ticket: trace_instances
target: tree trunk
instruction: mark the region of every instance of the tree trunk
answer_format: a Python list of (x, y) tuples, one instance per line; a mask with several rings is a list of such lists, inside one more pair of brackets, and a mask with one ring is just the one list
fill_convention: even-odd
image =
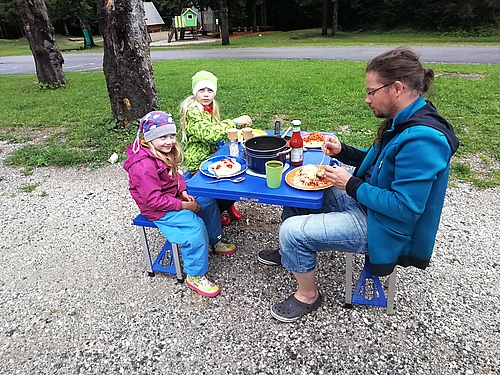
[(332, 37), (335, 36), (338, 31), (338, 0), (333, 0), (333, 13), (332, 32)]
[(112, 110), (114, 117), (121, 120), (125, 124), (141, 117), (158, 107), (158, 98), (154, 80), (154, 76), (150, 53), (148, 36), (143, 5), (141, 0), (98, 0), (98, 10), (99, 22), (104, 44), (103, 68)]
[(229, 34), (228, 8), (227, 4), (227, 0), (220, 0), (220, 19), (221, 29), (222, 45), (230, 45)]
[(331, 0), (323, 0), (323, 9), (322, 26), (322, 30), (321, 35), (323, 36), (327, 36), (328, 34), (328, 20), (329, 4)]
[(96, 46), (94, 42), (92, 34), (91, 29), (86, 20), (81, 18), (80, 19), (80, 24), (82, 29), (82, 33), (84, 37), (84, 49), (91, 49), (91, 48)]
[(67, 22), (65, 21), (62, 22), (63, 30), (64, 30), (63, 32), (65, 36), (69, 36), (70, 35), (69, 32), (67, 24)]
[(78, 9), (78, 17), (84, 39), (84, 49), (91, 49), (91, 48), (96, 46), (94, 42), (91, 30), (91, 28), (87, 20), (87, 18), (81, 3), (77, 3)]
[(267, 15), (267, 10), (265, 1), (264, 0), (261, 4), (261, 18), (262, 26), (264, 26), (265, 30), (266, 30), (269, 25), (268, 26)]
[(48, 17), (47, 9), (44, 0), (18, 0), (17, 3), (23, 23), (24, 32), (28, 40), (35, 61), (36, 71), (39, 83), (47, 84), (54, 87), (66, 84), (66, 79), (62, 67), (64, 59), (58, 48), (55, 39), (55, 34), (54, 29)]
[(256, 0), (252, 0), (252, 32), (257, 32), (257, 21), (256, 4)]

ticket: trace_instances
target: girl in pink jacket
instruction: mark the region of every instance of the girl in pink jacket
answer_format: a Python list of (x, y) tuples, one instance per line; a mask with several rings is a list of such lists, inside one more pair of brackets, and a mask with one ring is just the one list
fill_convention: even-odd
[[(157, 226), (170, 242), (180, 244), (187, 286), (204, 296), (213, 297), (220, 293), (219, 287), (207, 279), (209, 244), (219, 254), (233, 254), (236, 250), (235, 244), (221, 243), (222, 230), (217, 203), (214, 198), (194, 197), (187, 193), (185, 180), (177, 170), (182, 158), (182, 151), (176, 140), (176, 127), (172, 116), (163, 112), (155, 111), (147, 114), (141, 119), (137, 137), (133, 144), (127, 147), (127, 159), (123, 165), (129, 176), (129, 189), (142, 214)], [(145, 139), (138, 139), (142, 129)]]

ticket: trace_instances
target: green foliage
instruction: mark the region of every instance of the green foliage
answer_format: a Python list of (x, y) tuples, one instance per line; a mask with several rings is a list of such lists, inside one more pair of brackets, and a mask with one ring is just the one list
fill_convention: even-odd
[(44, 90), (55, 90), (60, 89), (60, 88), (65, 86), (65, 84), (57, 83), (59, 82), (49, 83), (40, 83), (39, 81), (38, 86), (39, 90), (43, 91)]
[(27, 167), (20, 170), (21, 174), (23, 174), (25, 176), (29, 176), (33, 174), (33, 168), (29, 167)]
[(500, 10), (500, 3), (496, 1), (472, 0), (465, 1), (459, 0), (426, 0), (417, 2), (404, 0), (395, 0), (373, 1), (355, 0), (342, 3), (339, 18), (340, 24), (351, 30), (360, 28), (372, 30), (376, 28), (383, 30), (392, 30), (396, 28), (408, 27), (420, 31), (430, 30), (435, 31), (444, 31), (465, 30), (472, 32), (479, 28), (485, 28), (498, 25)]
[(28, 185), (24, 185), (21, 189), (22, 192), (29, 193), (36, 189), (36, 186), (37, 188), (39, 184), (30, 184)]
[(22, 143), (27, 142), (30, 138), (26, 136), (18, 136), (10, 134), (0, 134), (0, 141), (6, 141), (12, 143)]
[(500, 185), (500, 170), (496, 169), (480, 169), (474, 170), (468, 163), (462, 162), (452, 161), (451, 166), (451, 174), (455, 180), (463, 181), (471, 183), (480, 188), (488, 188)]

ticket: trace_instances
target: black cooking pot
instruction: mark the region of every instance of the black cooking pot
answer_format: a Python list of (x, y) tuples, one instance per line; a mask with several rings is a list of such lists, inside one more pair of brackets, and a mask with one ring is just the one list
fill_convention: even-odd
[(286, 139), (275, 136), (257, 136), (246, 140), (243, 144), (245, 151), (245, 158), (249, 169), (259, 174), (265, 174), (265, 162), (272, 160), (278, 160), (285, 164), (286, 160), (286, 155), (291, 149), (286, 147)]

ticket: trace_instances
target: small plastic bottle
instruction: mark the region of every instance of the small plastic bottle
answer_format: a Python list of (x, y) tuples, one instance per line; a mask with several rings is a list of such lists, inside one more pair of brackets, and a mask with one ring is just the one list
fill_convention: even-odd
[(301, 120), (293, 120), (292, 122), (293, 128), (293, 132), (292, 136), (290, 140), (291, 153), (290, 158), (290, 162), (291, 166), (301, 166), (303, 163), (303, 140), (300, 131)]
[(279, 137), (280, 136), (281, 128), (280, 130), (281, 124), (282, 123), (278, 120), (276, 121), (275, 122), (274, 135)]
[(238, 131), (235, 129), (233, 129), (237, 131), (228, 131), (229, 147), (230, 156), (237, 157), (239, 156), (238, 134)]

